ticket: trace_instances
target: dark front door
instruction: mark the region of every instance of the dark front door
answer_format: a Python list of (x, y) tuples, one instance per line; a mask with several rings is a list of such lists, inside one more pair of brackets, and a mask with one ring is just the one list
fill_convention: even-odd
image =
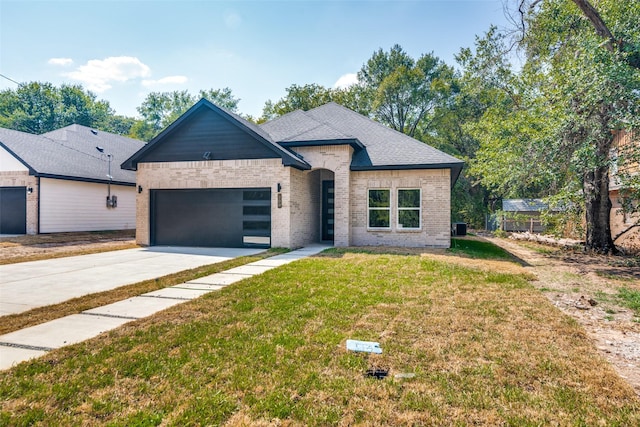
[(322, 181), (322, 240), (330, 241), (334, 241), (334, 200), (335, 202), (334, 193), (334, 181)]
[(0, 187), (0, 234), (26, 234), (26, 187)]
[(269, 188), (257, 188), (253, 189), (201, 189), (151, 190), (151, 245), (159, 245), (214, 247), (269, 247), (271, 232), (271, 192)]

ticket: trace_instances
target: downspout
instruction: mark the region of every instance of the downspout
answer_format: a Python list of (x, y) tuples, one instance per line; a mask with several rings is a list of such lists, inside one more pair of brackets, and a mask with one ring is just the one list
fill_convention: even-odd
[(40, 234), (40, 219), (41, 199), (41, 185), (40, 181), (41, 179), (39, 175), (37, 178), (37, 208), (37, 214), (36, 235)]

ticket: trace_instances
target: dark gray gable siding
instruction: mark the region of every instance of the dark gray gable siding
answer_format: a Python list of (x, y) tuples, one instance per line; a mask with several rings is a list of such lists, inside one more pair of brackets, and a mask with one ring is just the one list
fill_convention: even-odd
[[(201, 109), (193, 114), (190, 118), (147, 152), (144, 157), (144, 162), (167, 162), (213, 160), (256, 159), (267, 158), (279, 158), (280, 156), (245, 131), (216, 112), (210, 109)], [(203, 156), (207, 151), (211, 154), (207, 160)]]

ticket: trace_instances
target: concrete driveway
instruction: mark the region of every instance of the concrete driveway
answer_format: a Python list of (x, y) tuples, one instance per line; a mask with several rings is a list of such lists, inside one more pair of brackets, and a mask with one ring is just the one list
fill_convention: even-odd
[(62, 258), (5, 265), (0, 266), (0, 315), (20, 313), (34, 308), (62, 302), (80, 296), (112, 289), (122, 286), (209, 264), (217, 263), (237, 257), (255, 254), (264, 251), (260, 249), (207, 248), (149, 247)]

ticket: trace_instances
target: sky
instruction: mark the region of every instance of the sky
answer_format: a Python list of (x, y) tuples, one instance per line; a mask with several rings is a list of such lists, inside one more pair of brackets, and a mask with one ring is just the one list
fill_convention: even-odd
[(0, 89), (17, 88), (16, 83), (35, 81), (81, 85), (109, 103), (117, 114), (133, 117), (138, 116), (136, 109), (150, 92), (186, 90), (195, 95), (200, 90), (230, 88), (234, 97), (239, 98), (238, 113), (259, 117), (267, 100), (277, 101), (286, 95), (287, 86), (314, 83), (330, 88), (353, 83), (362, 65), (380, 48), (387, 51), (397, 43), (415, 59), (426, 53), (432, 53), (449, 65), (455, 66), (455, 55), (464, 47), (473, 47), (476, 36), (482, 36), (493, 23), (500, 28), (508, 26), (501, 0), (323, 0), (254, 1), (182, 0), (87, 0), (65, 1), (0, 0), (0, 85)]

